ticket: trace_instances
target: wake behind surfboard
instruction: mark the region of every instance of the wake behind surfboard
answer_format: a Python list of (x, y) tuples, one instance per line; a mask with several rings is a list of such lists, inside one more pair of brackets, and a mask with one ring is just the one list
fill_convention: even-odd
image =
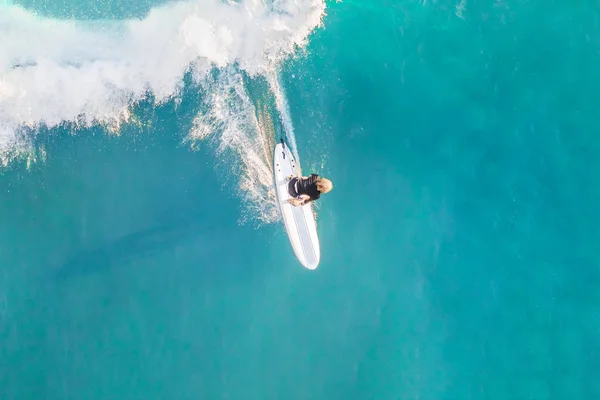
[(287, 202), (291, 197), (288, 191), (288, 182), (287, 177), (294, 174), (298, 174), (300, 169), (292, 153), (289, 148), (282, 139), (280, 143), (275, 146), (274, 153), (274, 177), (276, 189), (278, 207), (281, 213), (284, 223), (286, 231), (295, 254), (298, 259), (303, 266), (311, 270), (316, 269), (320, 261), (320, 246), (316, 228), (316, 224), (311, 202), (302, 206), (295, 206)]

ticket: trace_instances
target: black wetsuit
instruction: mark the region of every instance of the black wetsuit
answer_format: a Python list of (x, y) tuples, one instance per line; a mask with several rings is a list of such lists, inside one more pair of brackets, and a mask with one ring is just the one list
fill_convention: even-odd
[(296, 177), (290, 180), (288, 187), (289, 194), (293, 197), (297, 198), (301, 195), (306, 195), (310, 196), (310, 199), (305, 201), (306, 204), (311, 201), (316, 200), (320, 198), (320, 193), (317, 188), (317, 180), (319, 179), (319, 175), (315, 174), (311, 174), (310, 176), (304, 179), (302, 178)]

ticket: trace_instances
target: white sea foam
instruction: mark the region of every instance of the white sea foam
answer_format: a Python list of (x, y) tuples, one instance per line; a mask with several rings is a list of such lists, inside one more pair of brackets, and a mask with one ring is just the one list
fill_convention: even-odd
[(201, 78), (212, 66), (223, 67), (234, 63), (250, 74), (264, 73), (273, 69), (282, 58), (294, 52), (295, 48), (304, 44), (311, 31), (320, 24), (325, 4), (320, 0), (281, 0), (268, 5), (261, 1), (253, 0), (225, 4), (215, 0), (198, 0), (191, 2), (177, 2), (153, 9), (145, 19), (111, 23), (104, 29), (96, 24), (88, 27), (85, 23), (41, 18), (16, 6), (2, 6), (0, 16), (0, 150), (16, 144), (18, 127), (42, 125), (55, 126), (66, 120), (87, 124), (118, 121), (125, 117), (130, 104), (151, 92), (159, 102), (170, 98), (177, 93), (185, 72), (191, 67), (197, 78)]
[(292, 121), (286, 97), (278, 78), (272, 71), (267, 76), (271, 90), (274, 95), (277, 109), (281, 117), (281, 121), (286, 132), (290, 147), (291, 147), (298, 164), (300, 164), (300, 158), (298, 153)]
[[(100, 124), (116, 127), (128, 118), (132, 104), (152, 94), (158, 104), (179, 95), (185, 72), (191, 71), (197, 83), (210, 86), (210, 111), (199, 116), (194, 130), (190, 134), (191, 139), (203, 138), (219, 125), (220, 149), (233, 149), (244, 160), (246, 172), (243, 182), (250, 198), (267, 196), (267, 181), (270, 155), (266, 158), (260, 144), (265, 142), (264, 130), (254, 111), (239, 77), (240, 69), (251, 75), (274, 76), (281, 61), (306, 44), (309, 34), (321, 24), (325, 8), (324, 0), (245, 0), (239, 1), (193, 0), (172, 3), (152, 9), (145, 19), (91, 23), (43, 18), (10, 3), (0, 3), (0, 160), (5, 162), (16, 154), (28, 152), (30, 135), (22, 134), (25, 127), (30, 133), (43, 126), (51, 128), (66, 122), (84, 126)], [(270, 79), (279, 110), (286, 110), (285, 99), (275, 80)], [(288, 111), (282, 118), (293, 141), (293, 131)], [(208, 75), (215, 67), (224, 70), (216, 82)], [(267, 221), (271, 211), (263, 209)], [(229, 94), (233, 88), (234, 100)]]
[(257, 109), (247, 93), (241, 74), (232, 69), (225, 69), (212, 79), (207, 79), (202, 82), (206, 112), (200, 112), (194, 122), (194, 126), (187, 140), (195, 143), (199, 140), (211, 139), (217, 146), (218, 156), (232, 156), (226, 158), (227, 165), (218, 165), (220, 170), (225, 170), (229, 176), (233, 176), (237, 180), (234, 184), (241, 188), (245, 207), (244, 221), (252, 220), (261, 224), (277, 221), (279, 216), (276, 206), (271, 159), (275, 136), (272, 116), (260, 101)]

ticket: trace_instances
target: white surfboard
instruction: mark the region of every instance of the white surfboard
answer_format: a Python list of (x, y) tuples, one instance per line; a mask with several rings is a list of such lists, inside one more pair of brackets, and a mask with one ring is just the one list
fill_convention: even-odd
[(278, 204), (290, 242), (296, 256), (302, 265), (307, 268), (312, 270), (316, 269), (320, 261), (320, 246), (316, 228), (316, 223), (312, 208), (312, 202), (302, 206), (295, 206), (287, 202), (291, 197), (288, 191), (288, 182), (285, 178), (293, 174), (300, 175), (300, 168), (288, 146), (281, 143), (276, 145), (274, 152), (274, 175)]

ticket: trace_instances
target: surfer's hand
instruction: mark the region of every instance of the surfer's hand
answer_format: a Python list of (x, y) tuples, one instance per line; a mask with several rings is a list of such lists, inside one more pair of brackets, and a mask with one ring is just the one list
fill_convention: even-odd
[(292, 198), (288, 199), (288, 201), (289, 203), (295, 206), (299, 206), (303, 204), (304, 200), (302, 199), (295, 198)]
[(310, 201), (310, 196), (304, 195), (300, 195), (296, 198), (290, 199), (287, 201), (296, 206), (301, 206), (307, 204), (308, 201)]

